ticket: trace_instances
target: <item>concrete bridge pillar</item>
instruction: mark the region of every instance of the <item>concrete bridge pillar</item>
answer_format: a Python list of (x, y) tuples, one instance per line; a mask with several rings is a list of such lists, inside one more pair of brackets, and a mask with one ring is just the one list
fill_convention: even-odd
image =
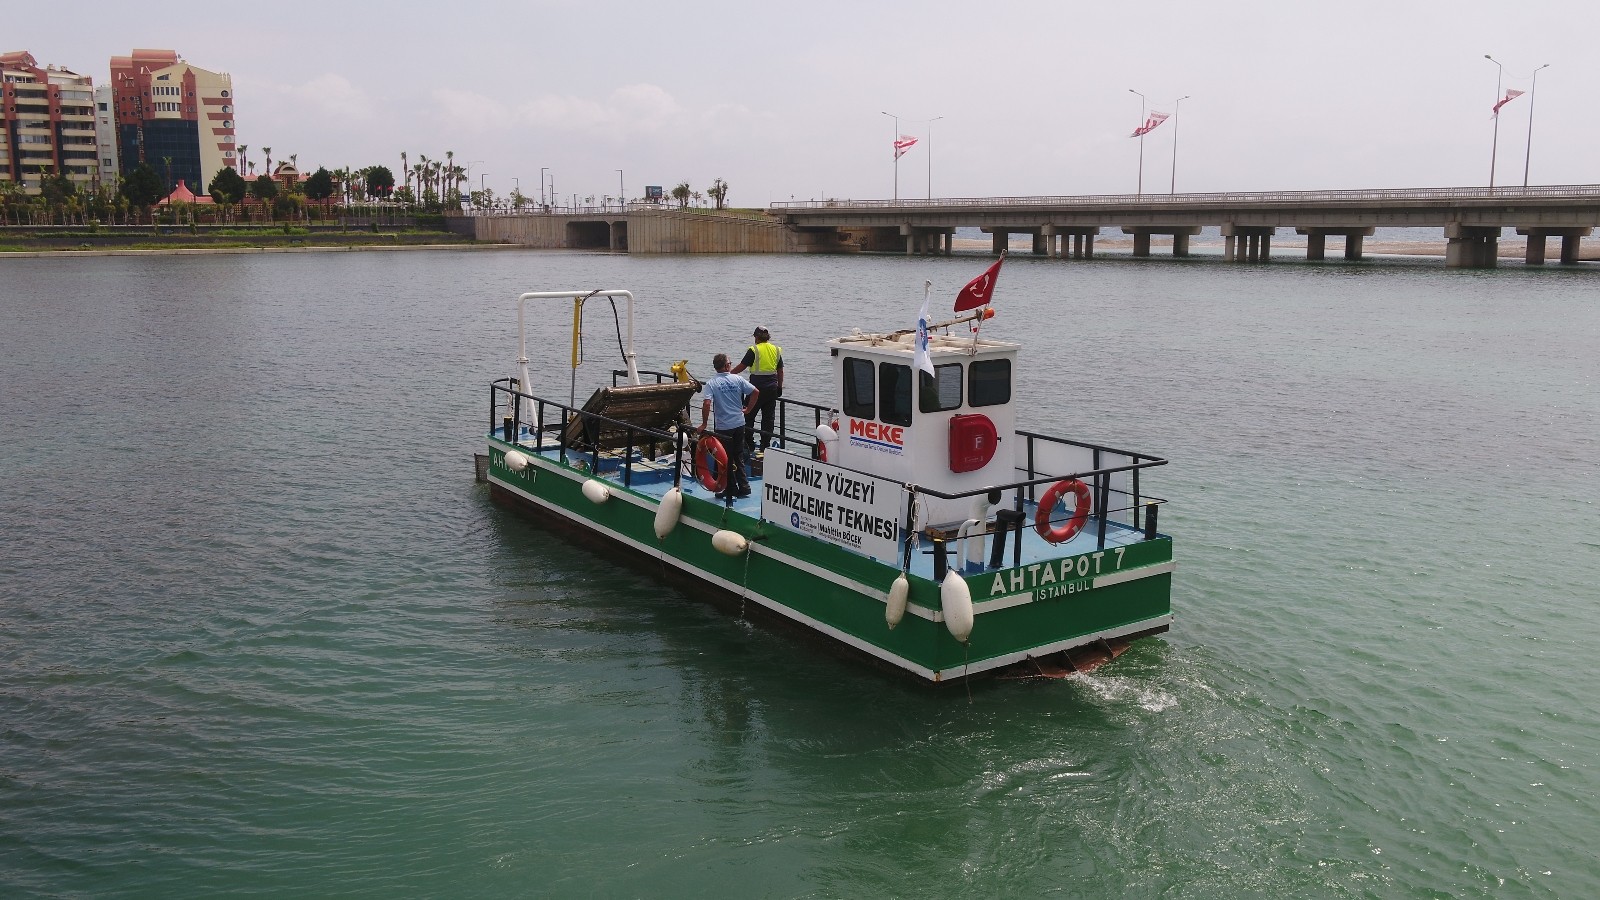
[(1543, 265), (1546, 260), (1546, 241), (1549, 236), (1559, 236), (1562, 240), (1560, 256), (1560, 263), (1569, 265), (1577, 263), (1581, 238), (1592, 234), (1592, 227), (1557, 227), (1553, 228), (1537, 227), (1517, 227), (1516, 233), (1527, 237), (1525, 265)]
[(1374, 229), (1368, 227), (1363, 233), (1354, 232), (1345, 234), (1345, 242), (1344, 259), (1351, 261), (1358, 261), (1362, 258), (1364, 237), (1374, 234)]
[(1173, 237), (1173, 256), (1178, 257), (1188, 256), (1189, 237), (1200, 233), (1200, 226), (1163, 226), (1123, 226), (1122, 233), (1133, 235), (1134, 241), (1133, 257), (1148, 257), (1150, 253), (1150, 239), (1152, 235), (1169, 235)]
[(1446, 268), (1496, 268), (1498, 259), (1498, 244), (1501, 228), (1496, 226), (1469, 226), (1449, 222), (1444, 229), (1447, 240), (1446, 259)]
[(1313, 230), (1307, 235), (1307, 259), (1313, 261), (1322, 261), (1325, 257), (1326, 233), (1319, 230)]
[(1225, 248), (1224, 257), (1226, 261), (1241, 262), (1267, 261), (1270, 257), (1270, 241), (1276, 227), (1268, 226), (1239, 225), (1232, 223), (1224, 223), (1221, 228)]
[(1091, 258), (1093, 253), (1093, 238), (1100, 230), (1096, 227), (1046, 225), (1041, 227), (1041, 234), (1047, 236), (1050, 255), (1063, 259), (1072, 258), (1076, 259)]
[(1007, 250), (1009, 242), (1009, 232), (1001, 230), (996, 230), (992, 232), (992, 253), (997, 256), (1001, 255)]
[(1323, 260), (1326, 256), (1326, 239), (1329, 235), (1345, 237), (1344, 258), (1348, 260), (1359, 260), (1361, 256), (1362, 241), (1365, 236), (1371, 236), (1374, 232), (1373, 227), (1297, 227), (1296, 233), (1307, 237), (1307, 260)]
[[(1525, 265), (1543, 265), (1546, 260), (1546, 234), (1535, 229), (1532, 233), (1527, 234), (1525, 254)], [(1521, 228), (1518, 233), (1522, 233)]]

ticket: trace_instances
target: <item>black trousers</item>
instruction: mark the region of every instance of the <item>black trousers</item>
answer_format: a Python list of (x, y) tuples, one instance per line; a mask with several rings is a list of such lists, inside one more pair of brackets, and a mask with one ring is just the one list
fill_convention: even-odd
[[(764, 450), (771, 446), (771, 441), (775, 411), (782, 392), (774, 378), (770, 384), (763, 383), (764, 379), (758, 377), (751, 382), (760, 391), (757, 404), (746, 417), (745, 436), (745, 448), (752, 453), (758, 448)], [(755, 420), (759, 414), (761, 421), (761, 441), (758, 446), (755, 441)]]
[(723, 445), (728, 458), (728, 470), (725, 491), (733, 494), (748, 493), (750, 489), (744, 467), (744, 439), (745, 433), (743, 429), (713, 432)]

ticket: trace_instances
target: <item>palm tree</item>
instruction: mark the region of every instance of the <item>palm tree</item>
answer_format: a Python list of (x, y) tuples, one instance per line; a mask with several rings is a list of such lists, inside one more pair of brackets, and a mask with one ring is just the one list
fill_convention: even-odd
[[(466, 178), (466, 170), (459, 166), (449, 167), (449, 176), (453, 185), (453, 196), (458, 206), (462, 196), (461, 189), (461, 184)], [(470, 183), (466, 186), (470, 194)]]
[(249, 148), (248, 145), (239, 144), (238, 148), (240, 163), (239, 167), (237, 171), (243, 172), (248, 165), (247, 160), (247, 152)]
[[(445, 171), (452, 174), (454, 170), (454, 165), (453, 160), (454, 154), (453, 150), (446, 150), (446, 158)], [(454, 191), (459, 197), (459, 180), (454, 183)]]
[(409, 191), (411, 181), (411, 173), (408, 163), (408, 159), (406, 151), (401, 151), (402, 162), (401, 173), (405, 180), (405, 188)]

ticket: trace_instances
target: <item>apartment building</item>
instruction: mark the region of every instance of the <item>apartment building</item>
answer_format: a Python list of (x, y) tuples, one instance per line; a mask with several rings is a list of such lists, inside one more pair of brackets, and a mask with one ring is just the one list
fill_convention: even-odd
[(109, 182), (114, 183), (120, 170), (118, 161), (119, 155), (117, 144), (117, 128), (113, 117), (114, 91), (111, 85), (103, 84), (95, 87), (95, 129), (99, 168), (102, 178)]
[(28, 193), (38, 194), (45, 176), (63, 173), (82, 190), (92, 187), (99, 177), (92, 78), (53, 65), (40, 68), (32, 55), (24, 50), (0, 54), (0, 145), (0, 179), (21, 184)]
[(229, 165), (237, 169), (233, 97), (231, 75), (205, 70), (183, 61), (174, 50), (134, 49), (131, 55), (111, 58), (112, 119), (116, 129), (118, 172), (126, 175), (144, 161), (164, 180), (169, 192), (182, 180), (201, 193), (218, 171)]

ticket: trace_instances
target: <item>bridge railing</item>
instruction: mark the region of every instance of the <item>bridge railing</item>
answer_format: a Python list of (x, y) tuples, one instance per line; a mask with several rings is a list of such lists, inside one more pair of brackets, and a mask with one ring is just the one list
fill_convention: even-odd
[(1420, 201), (1533, 199), (1569, 199), (1580, 200), (1600, 198), (1600, 184), (1488, 188), (1478, 187), (1381, 189), (1163, 194), (1098, 194), (1094, 195), (876, 200), (837, 199), (773, 202), (768, 206), (772, 210), (808, 210), (985, 208), (1118, 205), (1177, 206), (1200, 203), (1206, 204), (1233, 203), (1247, 204), (1280, 203), (1288, 205), (1311, 202)]

